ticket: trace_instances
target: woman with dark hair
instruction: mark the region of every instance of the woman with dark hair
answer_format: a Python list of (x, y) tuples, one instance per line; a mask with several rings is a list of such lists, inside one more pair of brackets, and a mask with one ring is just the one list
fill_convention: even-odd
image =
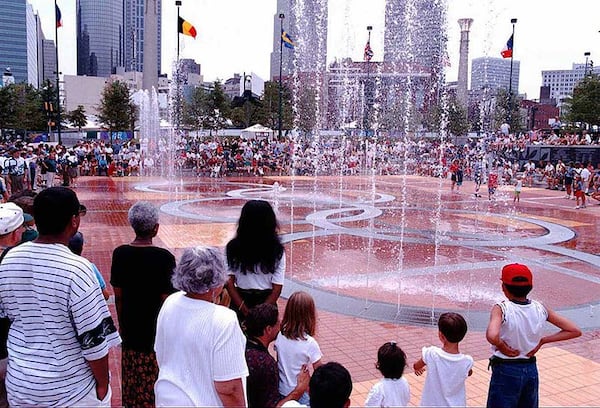
[(119, 246), (113, 251), (110, 282), (113, 287), (120, 332), (123, 340), (121, 364), (122, 370), (122, 404), (126, 407), (150, 407), (155, 405), (154, 384), (158, 377), (158, 367), (154, 350), (158, 314), (164, 301), (174, 290), (171, 279), (175, 265), (175, 258), (168, 250), (152, 245), (159, 229), (159, 211), (152, 203), (142, 201), (133, 205), (128, 212), (128, 220), (135, 233), (135, 239), (129, 244)]
[(226, 286), (231, 298), (231, 308), (237, 312), (239, 317), (242, 321), (251, 308), (259, 304), (266, 303), (276, 304), (282, 290), (286, 266), (284, 249), (277, 234), (279, 228), (275, 214), (270, 204), (262, 200), (250, 200), (243, 206), (239, 220), (236, 235), (226, 246), (226, 253), (230, 276)]

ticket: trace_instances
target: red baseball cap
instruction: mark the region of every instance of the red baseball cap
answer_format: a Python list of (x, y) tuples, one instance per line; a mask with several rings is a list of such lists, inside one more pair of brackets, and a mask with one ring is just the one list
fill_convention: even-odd
[(533, 286), (533, 278), (532, 273), (528, 267), (521, 264), (515, 263), (503, 266), (502, 273), (501, 281), (505, 284), (515, 286)]

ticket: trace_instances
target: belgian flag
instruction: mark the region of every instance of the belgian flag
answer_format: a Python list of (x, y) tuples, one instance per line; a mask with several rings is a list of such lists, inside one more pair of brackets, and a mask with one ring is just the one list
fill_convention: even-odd
[(178, 31), (179, 33), (193, 37), (195, 40), (197, 33), (195, 27), (189, 22), (185, 20), (181, 17), (178, 17)]

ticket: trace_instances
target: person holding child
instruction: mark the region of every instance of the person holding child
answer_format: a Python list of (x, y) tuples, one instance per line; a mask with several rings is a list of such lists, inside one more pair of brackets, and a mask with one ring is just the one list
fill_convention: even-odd
[[(502, 290), (507, 299), (493, 306), (486, 336), (494, 351), (490, 361), (492, 372), (489, 388), (487, 406), (492, 408), (505, 407), (537, 407), (539, 403), (538, 398), (539, 381), (535, 355), (544, 344), (566, 340), (581, 336), (581, 331), (574, 323), (537, 301), (528, 299), (528, 295), (533, 287), (533, 277), (529, 267), (515, 263), (503, 267), (501, 276)], [(561, 330), (548, 336), (543, 335), (546, 320)]]
[(406, 364), (406, 355), (402, 349), (397, 346), (396, 342), (387, 342), (379, 348), (376, 368), (380, 371), (384, 378), (372, 387), (365, 401), (365, 406), (370, 407), (400, 407), (407, 406), (410, 399), (410, 394), (409, 385), (406, 379), (402, 377)]
[(447, 407), (466, 406), (466, 398), (465, 381), (468, 376), (472, 375), (473, 357), (459, 352), (459, 344), (467, 333), (467, 324), (464, 318), (460, 314), (449, 312), (441, 314), (438, 321), (438, 335), (443, 347), (431, 346), (422, 348), (422, 357), (413, 366), (416, 375), (420, 377), (425, 371), (425, 367), (428, 366), (428, 373), (426, 377), (421, 400), (421, 406), (440, 406)]

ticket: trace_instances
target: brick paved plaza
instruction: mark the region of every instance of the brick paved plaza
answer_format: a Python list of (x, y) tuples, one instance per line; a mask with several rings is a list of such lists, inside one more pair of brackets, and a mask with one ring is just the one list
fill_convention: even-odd
[[(542, 348), (537, 358), (540, 371), (540, 400), (542, 406), (597, 406), (600, 393), (600, 254), (599, 232), (600, 206), (593, 202), (585, 209), (574, 209), (574, 202), (563, 198), (565, 193), (538, 188), (524, 188), (519, 206), (513, 206), (512, 187), (501, 187), (495, 201), (474, 197), (470, 181), (459, 194), (450, 192), (449, 181), (411, 176), (358, 177), (209, 179), (179, 178), (173, 181), (136, 177), (81, 177), (76, 192), (89, 211), (79, 227), (87, 239), (83, 255), (95, 262), (108, 282), (112, 249), (133, 239), (133, 233), (127, 222), (127, 210), (136, 200), (149, 200), (162, 208), (159, 234), (155, 243), (174, 252), (177, 258), (185, 247), (200, 244), (223, 246), (232, 237), (242, 204), (249, 198), (269, 199), (278, 212), (288, 263), (284, 297), (296, 289), (311, 292), (319, 307), (317, 337), (326, 361), (338, 361), (348, 368), (354, 381), (353, 406), (361, 406), (372, 384), (380, 378), (375, 366), (377, 348), (392, 339), (407, 353), (410, 366), (419, 357), (421, 347), (439, 343), (431, 322), (441, 311), (451, 310), (463, 313), (469, 324), (469, 332), (460, 350), (475, 357), (474, 375), (466, 381), (469, 406), (484, 406), (490, 373), (486, 369), (490, 351), (484, 333), (490, 308), (501, 296), (499, 271), (506, 262), (528, 263), (535, 275), (532, 297), (574, 319), (584, 331), (582, 338)], [(116, 351), (111, 358), (113, 406), (120, 406), (120, 364)], [(411, 406), (418, 406), (424, 379), (407, 370), (405, 375), (411, 387)], [(113, 297), (108, 301), (115, 317)]]

